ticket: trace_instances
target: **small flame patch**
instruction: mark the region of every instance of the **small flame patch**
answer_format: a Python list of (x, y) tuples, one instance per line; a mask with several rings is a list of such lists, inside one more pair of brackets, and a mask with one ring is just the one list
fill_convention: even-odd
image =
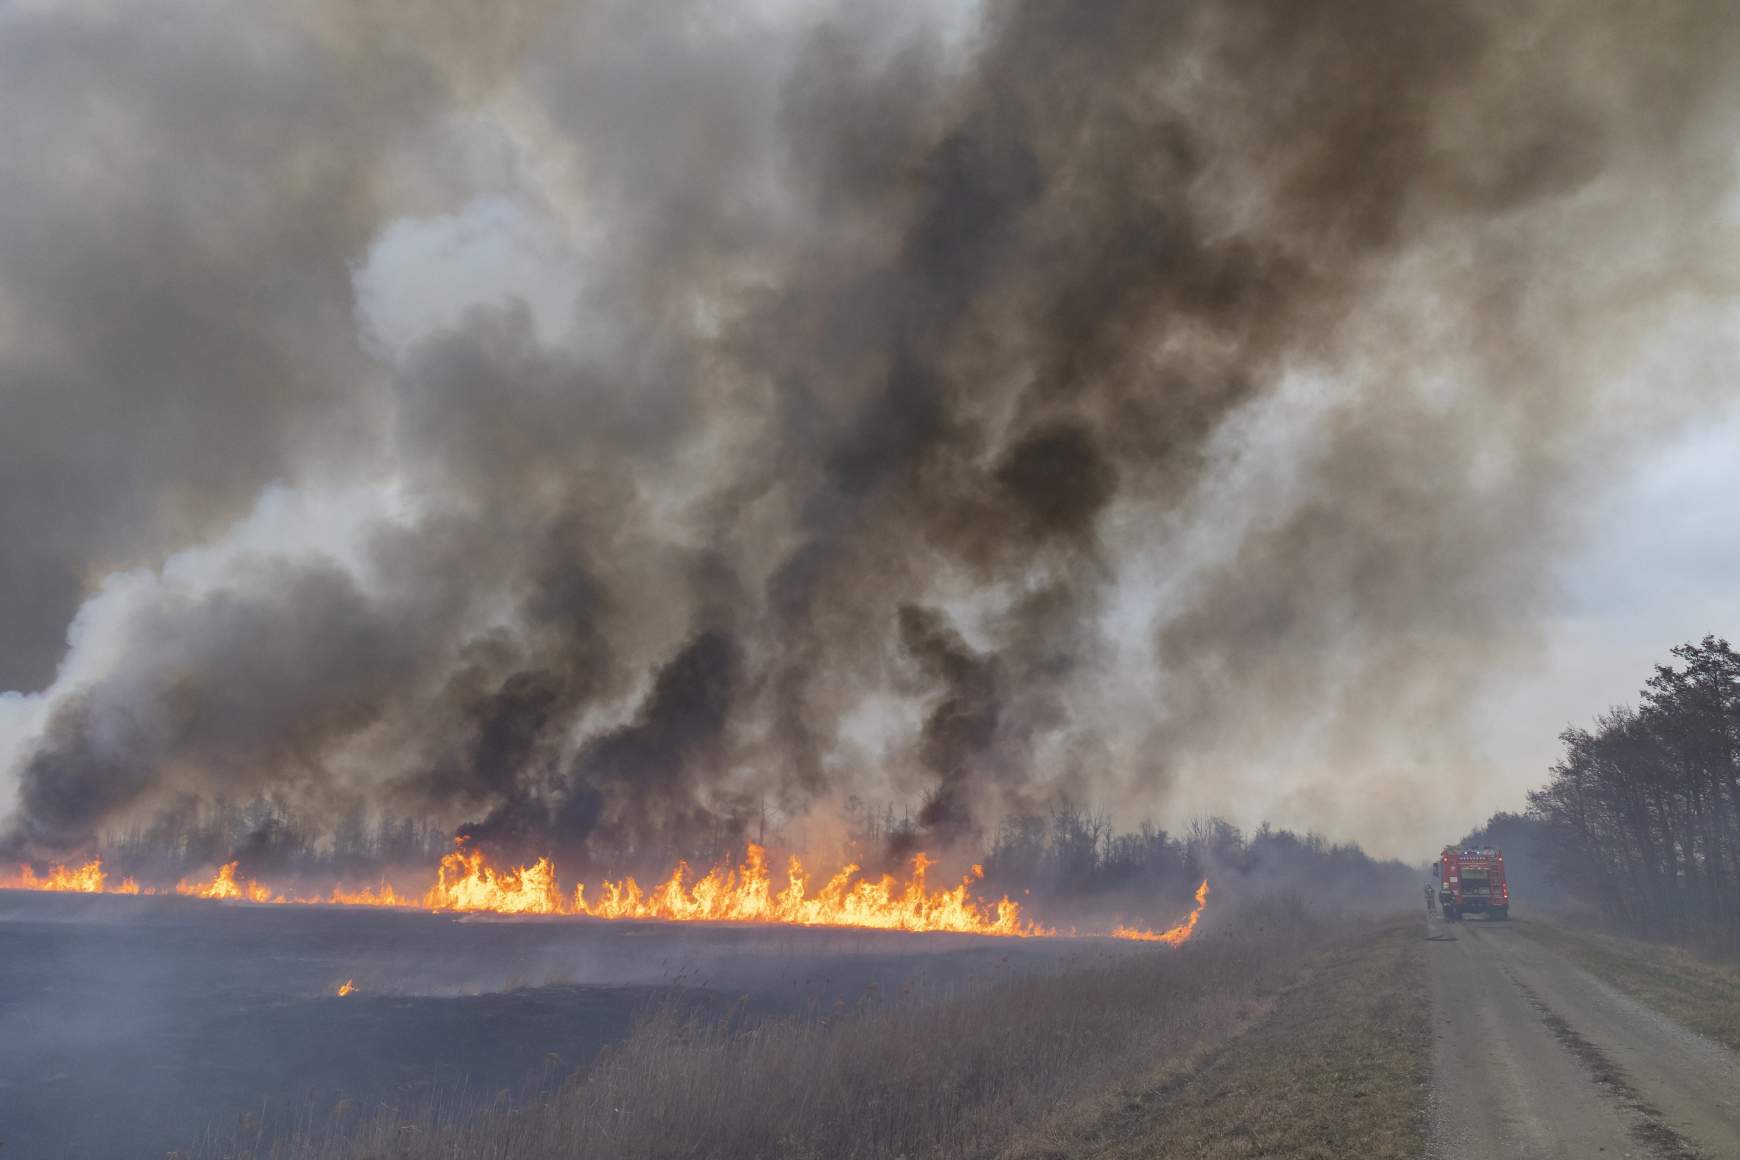
[(1195, 907), (1183, 922), (1165, 931), (1153, 932), (1122, 926), (1113, 931), (1112, 937), (1127, 940), (1164, 943), (1168, 945), (1177, 946), (1189, 940), (1193, 933), (1204, 909), (1209, 892), (1209, 883), (1205, 878), (1195, 893)]

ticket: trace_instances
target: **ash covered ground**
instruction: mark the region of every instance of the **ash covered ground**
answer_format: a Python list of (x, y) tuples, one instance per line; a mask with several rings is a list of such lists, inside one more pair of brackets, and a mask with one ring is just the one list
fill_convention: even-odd
[[(637, 1015), (661, 1003), (678, 1003), (704, 1017), (737, 1012), (753, 1017), (926, 997), (1021, 971), (1049, 970), (1090, 955), (1130, 952), (1099, 941), (998, 939), (885, 932), (489, 918), (315, 907), (234, 906), (177, 898), (77, 896), (0, 892), (0, 1137), (7, 1155), (57, 1160), (160, 1155), (193, 1143), (202, 1130), (251, 1113), (279, 1126), (304, 1115), (327, 1115), (340, 1099), (415, 1105), (435, 1092), (486, 1101), (558, 1079), (628, 1031)], [(342, 999), (335, 991), (348, 979), (358, 990)]]

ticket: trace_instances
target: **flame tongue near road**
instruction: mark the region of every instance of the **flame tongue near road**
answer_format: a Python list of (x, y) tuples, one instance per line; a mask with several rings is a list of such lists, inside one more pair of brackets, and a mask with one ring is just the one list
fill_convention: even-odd
[(1174, 946), (1182, 944), (1192, 936), (1205, 906), (1209, 891), (1209, 883), (1205, 878), (1195, 893), (1195, 907), (1185, 920), (1176, 926), (1162, 932), (1151, 932), (1120, 926), (1113, 931), (1113, 938), (1140, 941), (1159, 942)]
[[(784, 886), (776, 887), (763, 847), (750, 844), (744, 862), (735, 868), (715, 867), (694, 881), (687, 863), (680, 863), (666, 880), (644, 888), (632, 877), (605, 883), (591, 896), (583, 883), (568, 893), (559, 888), (553, 863), (546, 858), (510, 870), (493, 867), (481, 851), (460, 846), (441, 860), (434, 885), (420, 898), (400, 894), (389, 884), (355, 890), (336, 888), (327, 896), (285, 896), (254, 880), (237, 878), (238, 863), (224, 864), (208, 882), (182, 880), (173, 890), (180, 895), (217, 900), (410, 908), (515, 915), (579, 915), (597, 918), (827, 926), (1017, 937), (1053, 937), (1059, 933), (1022, 917), (1020, 906), (1006, 897), (989, 904), (975, 900), (971, 890), (984, 874), (976, 864), (953, 889), (930, 888), (926, 874), (934, 863), (922, 853), (913, 858), (911, 875), (903, 882), (888, 874), (871, 879), (849, 864), (819, 883), (795, 856), (787, 861)], [(95, 893), (142, 893), (132, 878), (110, 887), (98, 859), (73, 871), (58, 865), (42, 877), (23, 865), (17, 878), (0, 879), (0, 888)], [(1207, 901), (1207, 880), (1196, 891), (1196, 907), (1181, 924), (1159, 933), (1121, 926), (1112, 933), (1115, 938), (1178, 945), (1190, 939)]]

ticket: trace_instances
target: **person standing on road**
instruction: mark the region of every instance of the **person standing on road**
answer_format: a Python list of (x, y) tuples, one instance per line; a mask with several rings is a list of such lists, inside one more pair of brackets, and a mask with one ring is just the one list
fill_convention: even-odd
[(1427, 912), (1430, 914), (1437, 912), (1437, 900), (1433, 883), (1427, 883), (1424, 888)]

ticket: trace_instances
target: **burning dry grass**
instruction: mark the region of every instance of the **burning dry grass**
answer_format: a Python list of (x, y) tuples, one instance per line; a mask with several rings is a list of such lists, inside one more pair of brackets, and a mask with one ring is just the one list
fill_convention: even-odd
[[(954, 888), (934, 887), (927, 878), (934, 861), (919, 851), (904, 882), (888, 874), (867, 878), (858, 864), (848, 864), (824, 878), (812, 874), (795, 854), (786, 861), (784, 887), (777, 884), (764, 848), (751, 842), (740, 866), (715, 866), (697, 879), (686, 862), (679, 862), (667, 878), (645, 889), (632, 877), (605, 883), (590, 901), (582, 882), (569, 893), (559, 886), (554, 865), (547, 857), (511, 869), (494, 865), (483, 852), (460, 844), (440, 861), (432, 886), (423, 894), (402, 894), (387, 882), (361, 888), (336, 886), (327, 894), (306, 895), (282, 891), (238, 874), (239, 862), (223, 863), (209, 881), (180, 880), (174, 893), (208, 900), (273, 904), (419, 908), (435, 911), (768, 925), (825, 926), (1024, 938), (1057, 936), (1060, 932), (1036, 924), (1006, 895), (995, 901), (974, 897), (985, 871), (976, 863)], [(0, 877), (0, 889), (59, 892), (140, 894), (142, 889), (132, 878), (113, 884), (98, 858), (75, 870), (56, 865), (45, 877), (23, 864), (15, 877)], [(1194, 909), (1178, 924), (1160, 932), (1120, 926), (1111, 937), (1179, 945), (1191, 937), (1210, 891), (1206, 879), (1197, 891)]]
[(1102, 946), (1064, 974), (1009, 980), (935, 1002), (875, 1003), (806, 1019), (702, 1023), (661, 1010), (550, 1097), (467, 1111), (458, 1100), (407, 1114), (403, 1109), (335, 1110), (310, 1118), (293, 1138), (275, 1143), (250, 1137), (214, 1141), (199, 1155), (278, 1160), (407, 1160), (411, 1157), (486, 1160), (785, 1157), (833, 1160), (860, 1158), (991, 1156), (1104, 1092), (1161, 1069), (1185, 1067), (1245, 1025), (1336, 929), (1300, 915), (1294, 905), (1270, 902), (1177, 952)]
[(116, 881), (104, 872), (100, 859), (94, 859), (78, 867), (55, 865), (39, 876), (29, 865), (20, 865), (16, 876), (0, 876), (0, 889), (11, 889), (57, 893), (99, 893), (140, 894), (140, 886), (131, 877)]

